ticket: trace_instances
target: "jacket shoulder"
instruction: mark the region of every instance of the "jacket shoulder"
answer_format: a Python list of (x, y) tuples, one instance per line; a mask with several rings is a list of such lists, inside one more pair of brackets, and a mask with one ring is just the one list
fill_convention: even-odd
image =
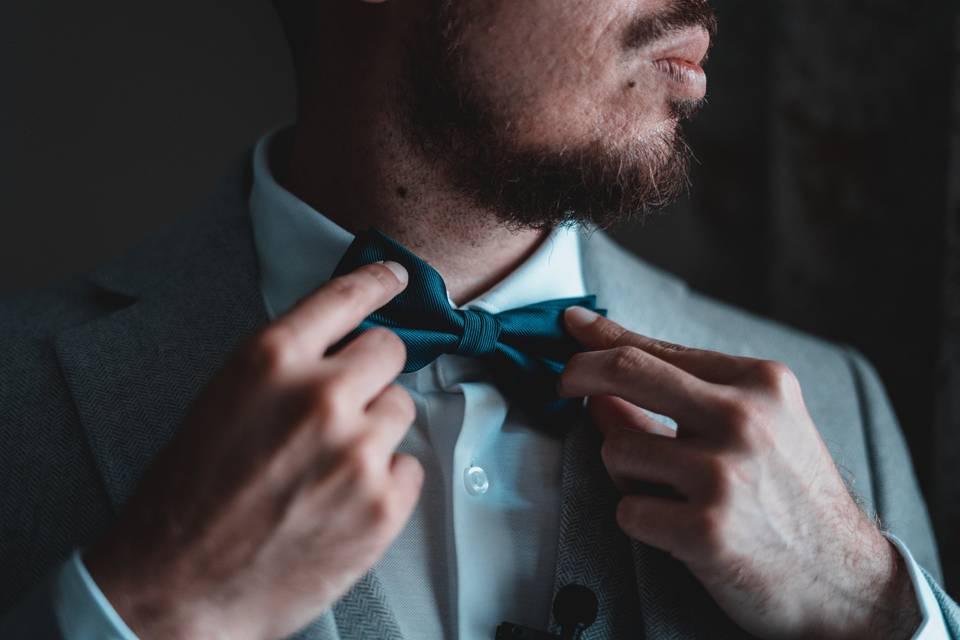
[(60, 333), (99, 315), (108, 301), (101, 300), (102, 293), (81, 278), (75, 278), (0, 298), (0, 349), (5, 355), (0, 361), (0, 493), (0, 563), (5, 567), (0, 584), (0, 611), (6, 607), (65, 556), (75, 544), (89, 542), (107, 519), (107, 505), (56, 353), (55, 338)]
[(594, 233), (585, 238), (585, 274), (589, 288), (601, 291), (602, 302), (610, 308), (611, 316), (644, 335), (694, 347), (721, 351), (735, 355), (787, 361), (802, 368), (809, 363), (819, 369), (840, 367), (850, 376), (850, 347), (824, 339), (693, 290), (680, 278), (639, 258), (603, 233)]

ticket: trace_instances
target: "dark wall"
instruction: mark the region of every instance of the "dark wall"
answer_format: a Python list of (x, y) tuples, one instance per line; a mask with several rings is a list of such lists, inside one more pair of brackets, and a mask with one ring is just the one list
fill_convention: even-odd
[[(699, 289), (824, 336), (856, 345), (876, 364), (889, 389), (912, 450), (918, 473), (937, 519), (942, 548), (955, 595), (960, 577), (960, 455), (960, 405), (950, 392), (960, 377), (960, 278), (960, 189), (956, 189), (960, 134), (950, 137), (960, 123), (960, 82), (956, 81), (959, 9), (952, 2), (906, 3), (901, 0), (716, 0), (722, 26), (711, 64), (710, 104), (690, 132), (698, 159), (691, 196), (642, 228), (622, 229), (619, 237), (647, 259), (679, 273)], [(292, 119), (292, 77), (277, 23), (264, 0), (127, 3), (111, 0), (96, 5), (42, 0), (0, 6), (0, 72), (4, 89), (0, 107), (0, 205), (5, 229), (0, 236), (0, 292), (32, 286), (89, 267), (119, 251), (200, 199), (218, 174), (266, 129)], [(943, 279), (945, 265), (954, 267), (951, 279)]]
[(106, 1), (93, 4), (55, 0), (0, 3), (0, 208), (5, 228), (0, 236), (0, 291), (10, 291), (91, 266), (127, 246), (200, 198), (220, 172), (267, 128), (292, 118), (292, 77), (285, 45), (269, 4), (264, 0), (173, 0), (157, 3)]

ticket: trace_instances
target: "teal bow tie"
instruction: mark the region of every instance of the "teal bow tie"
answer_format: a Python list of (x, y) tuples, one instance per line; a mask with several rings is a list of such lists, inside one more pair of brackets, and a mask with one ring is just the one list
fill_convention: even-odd
[(385, 327), (394, 331), (407, 346), (407, 360), (404, 372), (418, 371), (446, 353), (483, 358), (493, 366), (498, 385), (509, 397), (542, 417), (571, 408), (576, 403), (556, 397), (556, 382), (567, 361), (582, 348), (564, 329), (562, 312), (570, 306), (584, 306), (605, 315), (605, 310), (596, 308), (596, 296), (550, 300), (494, 314), (474, 309), (455, 309), (449, 302), (445, 283), (439, 273), (412, 252), (378, 231), (371, 230), (358, 235), (335, 270), (334, 276), (345, 274), (363, 265), (388, 260), (401, 263), (409, 272), (409, 283), (406, 289), (385, 306), (365, 319), (347, 340), (370, 328)]

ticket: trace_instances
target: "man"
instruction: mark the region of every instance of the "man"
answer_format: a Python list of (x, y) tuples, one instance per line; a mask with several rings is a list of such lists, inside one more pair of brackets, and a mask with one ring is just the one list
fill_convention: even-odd
[(560, 632), (550, 606), (558, 589), (572, 583), (588, 586), (599, 598), (599, 615), (583, 637), (717, 638), (722, 637), (866, 638), (960, 637), (960, 613), (937, 585), (938, 561), (926, 514), (894, 416), (871, 367), (853, 351), (792, 332), (688, 292), (682, 284), (630, 257), (594, 228), (655, 209), (682, 190), (686, 155), (678, 125), (705, 97), (703, 61), (716, 25), (705, 0), (393, 0), (389, 2), (280, 0), (277, 4), (292, 45), (301, 94), (297, 127), (267, 135), (201, 211), (88, 277), (3, 302), (2, 425), (2, 637), (279, 638), (493, 638), (500, 621)]

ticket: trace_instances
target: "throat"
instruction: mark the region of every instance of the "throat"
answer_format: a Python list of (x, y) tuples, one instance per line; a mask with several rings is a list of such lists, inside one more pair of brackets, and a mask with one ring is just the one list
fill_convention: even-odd
[(302, 125), (278, 138), (271, 152), (271, 167), (280, 184), (318, 212), (353, 234), (375, 228), (418, 255), (440, 273), (455, 304), (461, 305), (481, 295), (496, 285), (518, 268), (530, 257), (549, 234), (549, 230), (508, 228), (494, 212), (479, 207), (452, 185), (442, 168), (420, 161), (413, 149), (404, 149), (402, 153), (381, 148), (369, 148), (365, 145), (346, 146), (326, 144), (311, 144), (318, 138)]
[(425, 244), (419, 249), (411, 248), (438, 271), (444, 278), (451, 299), (457, 305), (462, 305), (484, 294), (517, 270), (540, 246), (548, 232), (534, 231), (514, 234), (505, 233), (504, 237), (496, 238), (487, 237), (475, 243), (463, 243), (460, 238), (424, 239), (430, 245)]

